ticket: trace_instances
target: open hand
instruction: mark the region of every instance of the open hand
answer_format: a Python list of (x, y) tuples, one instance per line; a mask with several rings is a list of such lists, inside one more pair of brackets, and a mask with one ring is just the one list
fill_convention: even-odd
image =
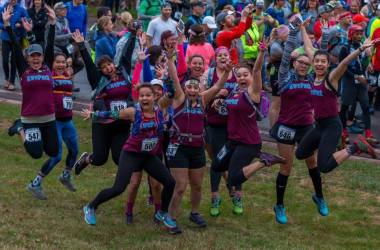
[(9, 26), (10, 24), (9, 22), (13, 14), (12, 13), (13, 11), (13, 7), (9, 5), (8, 5), (6, 9), (3, 11), (2, 16), (3, 21), (4, 25), (5, 26)]
[(32, 31), (33, 25), (31, 18), (30, 20), (27, 20), (24, 16), (21, 20), (23, 28), (24, 28), (26, 32), (28, 32)]
[(72, 37), (74, 41), (78, 44), (84, 42), (84, 38), (83, 36), (78, 29), (76, 31), (72, 33)]
[(84, 108), (80, 113), (80, 114), (83, 118), (83, 120), (87, 120), (91, 118), (92, 111), (86, 108)]

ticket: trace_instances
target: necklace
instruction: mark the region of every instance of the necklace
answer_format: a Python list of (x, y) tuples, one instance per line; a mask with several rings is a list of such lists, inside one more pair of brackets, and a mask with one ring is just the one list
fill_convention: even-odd
[(325, 79), (317, 80), (315, 78), (314, 83), (316, 85), (320, 85), (324, 80)]

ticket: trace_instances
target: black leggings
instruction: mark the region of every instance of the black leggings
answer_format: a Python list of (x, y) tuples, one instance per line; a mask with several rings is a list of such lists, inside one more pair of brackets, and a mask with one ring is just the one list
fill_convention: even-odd
[(54, 157), (58, 155), (59, 150), (57, 130), (55, 120), (50, 122), (42, 123), (24, 123), (22, 124), (25, 137), (24, 146), (26, 150), (31, 157), (35, 159), (41, 158), (44, 151), (49, 157)]
[(175, 181), (169, 172), (169, 171), (163, 164), (157, 156), (152, 155), (145, 153), (138, 153), (122, 151), (119, 162), (120, 162), (114, 184), (111, 188), (102, 190), (89, 205), (92, 208), (97, 208), (101, 204), (123, 193), (130, 181), (133, 172), (144, 170), (152, 177), (163, 185), (163, 189), (161, 195), (161, 210), (166, 213), (174, 191)]
[[(365, 129), (370, 129), (371, 127), (371, 123), (370, 110), (368, 92), (360, 91), (362, 92), (358, 93), (357, 100), (360, 104), (362, 110), (363, 116), (363, 120), (365, 127)], [(344, 104), (341, 105), (340, 115), (339, 113), (343, 128), (347, 128), (347, 117), (349, 120), (353, 120), (355, 114), (356, 108), (356, 101), (352, 106), (351, 104), (351, 108), (349, 111), (349, 106)]]
[(92, 123), (92, 138), (93, 152), (91, 156), (91, 164), (97, 166), (102, 166), (107, 162), (110, 149), (112, 153), (112, 159), (117, 166), (119, 161), (121, 151), (123, 146), (129, 135), (130, 127), (130, 123), (125, 121), (121, 121), (116, 121), (109, 124)]
[[(217, 154), (221, 149), (227, 142), (227, 128), (225, 127), (219, 127), (208, 126), (207, 131), (209, 139), (209, 143), (211, 146), (212, 151), (214, 155), (213, 158), (213, 163), (215, 160), (215, 158)], [(211, 192), (217, 192), (219, 191), (219, 187), (222, 175), (222, 172), (218, 172), (213, 170), (213, 168), (210, 168), (210, 176)], [(241, 191), (241, 185), (237, 186), (239, 187), (235, 187), (235, 190)]]
[(336, 151), (337, 145), (341, 137), (342, 131), (342, 125), (340, 120), (338, 116), (334, 117), (328, 118), (322, 120), (318, 120), (315, 127), (308, 133), (304, 137), (301, 141), (296, 151), (296, 158), (300, 160), (306, 159), (312, 155), (318, 148), (317, 164), (321, 173), (328, 173), (338, 166), (338, 164), (333, 156)]
[[(3, 67), (5, 79), (6, 80), (13, 84), (15, 83), (16, 69), (15, 58), (12, 52), (12, 46), (10, 41), (2, 41), (2, 49)], [(9, 67), (9, 57), (11, 57), (11, 67)]]

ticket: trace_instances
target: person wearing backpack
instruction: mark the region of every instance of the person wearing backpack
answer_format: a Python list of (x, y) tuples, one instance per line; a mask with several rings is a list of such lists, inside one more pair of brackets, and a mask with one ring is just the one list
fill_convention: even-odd
[(143, 21), (143, 31), (147, 33), (148, 26), (151, 20), (152, 20), (161, 14), (161, 9), (162, 1), (160, 0), (141, 0), (139, 5), (138, 8), (138, 15), (139, 19)]

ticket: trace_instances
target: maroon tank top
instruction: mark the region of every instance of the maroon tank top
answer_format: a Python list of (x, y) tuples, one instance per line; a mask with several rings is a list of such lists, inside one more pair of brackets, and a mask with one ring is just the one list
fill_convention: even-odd
[(56, 118), (57, 120), (64, 119), (71, 119), (73, 114), (72, 112), (73, 104), (72, 93), (73, 83), (71, 79), (67, 76), (65, 75), (59, 75), (54, 72), (53, 73), (53, 77), (54, 81), (53, 86), (53, 90), (55, 106)]
[(324, 82), (319, 85), (315, 85), (315, 83), (313, 83), (311, 92), (314, 111), (314, 116), (315, 120), (318, 120), (337, 116), (339, 112), (338, 107), (338, 99), (336, 94), (331, 90), (326, 87), (326, 81), (322, 81)]

